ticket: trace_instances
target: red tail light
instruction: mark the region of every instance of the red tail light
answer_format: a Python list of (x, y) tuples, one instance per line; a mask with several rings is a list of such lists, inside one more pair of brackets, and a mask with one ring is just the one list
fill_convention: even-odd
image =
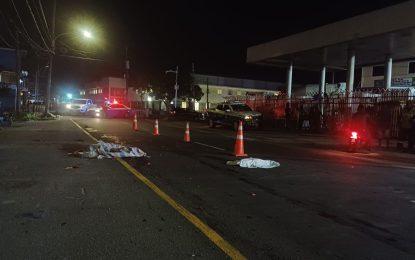
[(356, 139), (358, 138), (358, 133), (354, 131), (351, 132), (351, 137), (349, 138)]

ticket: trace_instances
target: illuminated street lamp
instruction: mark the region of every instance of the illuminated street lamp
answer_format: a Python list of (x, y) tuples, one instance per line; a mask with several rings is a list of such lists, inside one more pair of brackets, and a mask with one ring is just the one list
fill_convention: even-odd
[[(56, 46), (56, 40), (61, 37), (67, 35), (79, 35), (77, 34), (72, 32), (62, 33), (55, 36), (55, 21), (56, 5), (56, 1), (54, 1), (53, 17), (52, 30), (51, 29), (52, 36), (52, 40), (51, 47), (49, 55), (49, 67), (48, 80), (48, 84), (46, 94), (46, 113), (48, 113), (50, 108), (50, 100), (52, 81), (52, 76), (53, 62), (55, 54)], [(88, 40), (93, 39), (93, 35), (90, 30), (84, 29), (80, 31), (83, 38)]]
[(92, 39), (93, 38), (92, 33), (88, 30), (84, 30), (86, 29), (82, 30), (82, 35), (85, 37), (83, 38)]

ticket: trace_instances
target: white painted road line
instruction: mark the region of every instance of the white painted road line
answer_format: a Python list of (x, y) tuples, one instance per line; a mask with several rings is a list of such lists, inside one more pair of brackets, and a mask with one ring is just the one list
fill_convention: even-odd
[(193, 142), (196, 144), (203, 146), (212, 148), (218, 150), (223, 151), (227, 151), (224, 149), (219, 147), (213, 146), (206, 144), (198, 142)]

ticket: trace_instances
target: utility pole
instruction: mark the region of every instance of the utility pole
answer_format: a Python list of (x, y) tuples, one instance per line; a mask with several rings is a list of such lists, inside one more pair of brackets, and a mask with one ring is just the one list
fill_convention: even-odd
[(49, 63), (48, 80), (46, 94), (46, 102), (45, 113), (49, 113), (50, 111), (51, 99), (52, 77), (53, 64), (55, 52), (55, 41), (56, 41), (55, 37), (55, 33), (56, 13), (56, 0), (54, 0), (53, 3), (52, 15), (51, 34), (51, 49), (49, 55)]
[(176, 67), (176, 72), (175, 87), (174, 86), (175, 92), (175, 100), (174, 105), (176, 109), (177, 107), (177, 96), (179, 87), (178, 82), (179, 67), (177, 65)]
[(166, 74), (171, 73), (175, 73), (176, 75), (175, 80), (175, 84), (174, 88), (175, 90), (174, 107), (177, 108), (177, 93), (179, 88), (178, 81), (179, 68), (180, 67), (176, 66), (176, 70), (168, 70), (165, 72)]
[(207, 94), (206, 101), (206, 108), (209, 109), (209, 80), (207, 76), (206, 81), (206, 86), (207, 84), (206, 93)]
[(130, 63), (128, 57), (128, 46), (126, 46), (125, 51), (125, 82), (126, 86), (125, 101), (126, 103), (128, 100), (128, 95), (129, 79), (129, 75)]
[(15, 112), (17, 115), (20, 111), (20, 73), (21, 69), (20, 62), (20, 55), (19, 36), (19, 32), (17, 29), (16, 34), (16, 77), (16, 83), (15, 102)]
[(37, 63), (37, 68), (35, 76), (35, 82), (34, 97), (35, 102), (39, 101), (38, 100), (38, 96), (39, 82), (39, 72), (40, 74), (39, 69), (40, 71), (39, 67), (39, 63)]

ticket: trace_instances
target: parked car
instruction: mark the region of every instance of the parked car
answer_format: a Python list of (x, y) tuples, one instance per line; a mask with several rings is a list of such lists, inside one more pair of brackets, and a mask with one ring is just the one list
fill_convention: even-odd
[(123, 104), (119, 103), (115, 102), (117, 103), (112, 103), (108, 104), (103, 107), (102, 112), (103, 116), (107, 118), (128, 118), (132, 117), (133, 114), (131, 108), (128, 107)]
[(243, 103), (238, 102), (234, 102), (230, 103), (225, 102), (220, 104), (214, 109), (209, 109), (208, 112), (209, 126), (213, 128), (217, 125), (221, 125), (230, 126), (237, 130), (240, 121), (242, 121), (244, 126), (258, 128), (261, 126), (262, 114), (258, 112), (253, 111), (249, 106)]
[(174, 107), (170, 109), (169, 114), (169, 118), (173, 119), (184, 120), (190, 120), (201, 121), (205, 120), (206, 116), (207, 115), (203, 112), (197, 111), (181, 108), (174, 108)]
[(95, 116), (93, 117), (99, 116), (100, 107), (93, 103), (94, 102), (90, 99), (72, 99), (69, 103), (65, 104), (64, 110), (64, 114), (69, 115), (74, 115), (91, 116)]

